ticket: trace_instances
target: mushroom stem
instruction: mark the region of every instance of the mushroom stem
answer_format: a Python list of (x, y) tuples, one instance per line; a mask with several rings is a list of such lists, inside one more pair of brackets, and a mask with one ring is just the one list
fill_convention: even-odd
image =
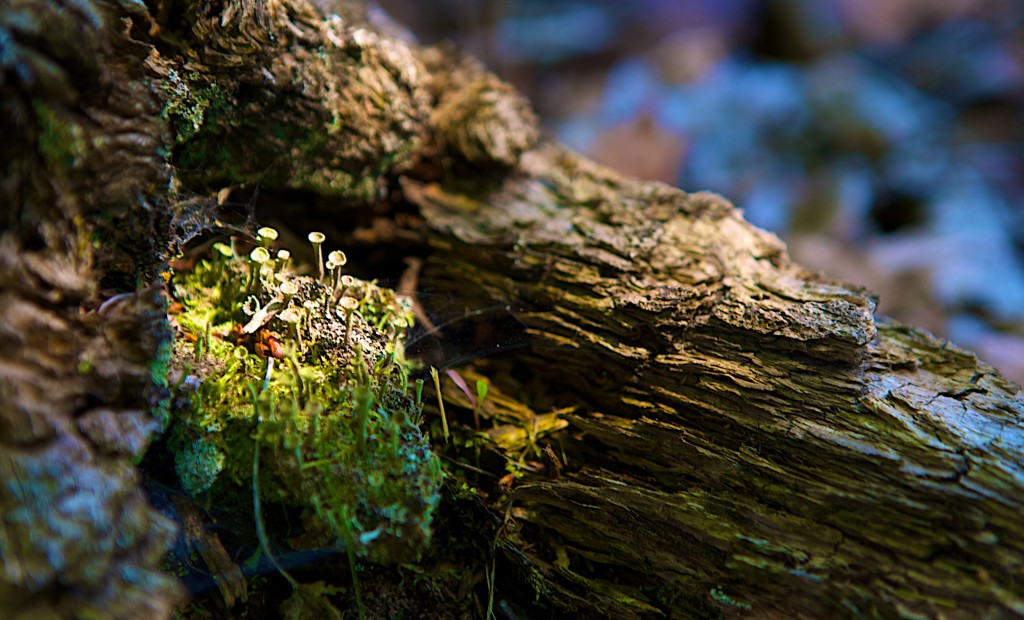
[(322, 245), (325, 240), (325, 236), (323, 233), (314, 231), (309, 233), (307, 238), (311, 243), (313, 245), (317, 260), (318, 273), (319, 281), (323, 281), (325, 273), (322, 249)]
[(350, 297), (343, 297), (339, 302), (346, 318), (345, 345), (348, 346), (350, 341), (354, 313), (360, 302)]

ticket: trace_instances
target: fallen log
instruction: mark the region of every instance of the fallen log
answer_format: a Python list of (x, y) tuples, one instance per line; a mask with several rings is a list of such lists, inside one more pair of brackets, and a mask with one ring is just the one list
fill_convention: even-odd
[[(511, 401), (559, 403), (569, 427), (524, 435), (552, 457), (542, 474), (525, 474), (489, 510), (505, 507), (495, 545), (501, 563), (481, 587), (501, 613), (620, 617), (1011, 617), (1024, 615), (1024, 475), (1024, 396), (966, 350), (875, 316), (871, 294), (795, 266), (777, 237), (753, 227), (723, 198), (624, 178), (541, 138), (526, 101), (480, 66), (449, 47), (421, 48), (374, 29), (357, 3), (268, 2), (78, 3), (58, 12), (50, 2), (23, 0), (0, 9), (0, 27), (13, 52), (3, 57), (5, 203), (0, 258), (3, 363), (0, 367), (0, 553), (0, 599), (8, 615), (167, 617), (181, 593), (159, 564), (170, 543), (171, 522), (148, 506), (135, 465), (167, 421), (167, 325), (160, 289), (165, 262), (192, 236), (224, 226), (222, 208), (231, 190), (256, 184), (277, 194), (260, 205), (262, 218), (295, 217), (297, 207), (350, 233), (374, 212), (393, 222), (374, 233), (373, 241), (426, 257), (424, 277), (468, 307), (507, 306), (530, 344), (502, 362), (544, 387), (541, 395), (507, 394)], [(494, 523), (458, 535), (487, 547), (496, 537)], [(498, 440), (487, 451), (515, 460), (519, 454)]]

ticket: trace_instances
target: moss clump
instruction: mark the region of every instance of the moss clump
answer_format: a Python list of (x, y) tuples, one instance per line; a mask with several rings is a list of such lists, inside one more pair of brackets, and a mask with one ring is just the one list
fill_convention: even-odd
[(162, 116), (169, 121), (174, 132), (176, 144), (185, 143), (198, 134), (211, 114), (219, 113), (227, 104), (227, 98), (216, 84), (196, 82), (198, 76), (190, 75), (188, 79), (183, 79), (177, 71), (171, 70), (165, 80), (163, 88), (166, 98)]
[(201, 436), (189, 442), (182, 442), (175, 456), (175, 469), (183, 489), (191, 495), (197, 495), (211, 488), (224, 467), (225, 455), (215, 442)]
[(172, 319), (178, 330), (173, 360), (183, 378), (176, 388), (179, 398), (187, 396), (188, 410), (176, 413), (169, 436), (180, 483), (191, 494), (250, 501), (255, 471), (258, 493), (265, 504), (282, 503), (303, 508), (305, 531), (303, 546), (347, 545), (359, 556), (382, 564), (415, 560), (429, 541), (442, 478), (440, 465), (420, 427), (422, 407), (409, 386), (410, 363), (404, 356), (403, 337), (412, 320), (411, 303), (372, 283), (329, 272), (323, 280), (298, 274), (287, 267), (287, 253), (259, 246), (247, 256), (238, 256), (224, 244), (215, 244), (212, 257), (174, 275)]

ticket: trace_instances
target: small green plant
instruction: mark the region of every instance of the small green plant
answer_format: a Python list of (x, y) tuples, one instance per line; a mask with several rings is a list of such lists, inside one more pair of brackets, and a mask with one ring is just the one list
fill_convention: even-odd
[(187, 271), (176, 272), (172, 277), (173, 321), (178, 330), (172, 362), (187, 377), (189, 410), (177, 411), (171, 422), (168, 439), (181, 485), (189, 494), (253, 504), (258, 522), (260, 501), (302, 508), (306, 545), (327, 547), (344, 545), (351, 557), (386, 563), (413, 561), (429, 542), (442, 479), (441, 466), (419, 424), (422, 419), (422, 383), (409, 384), (411, 365), (404, 352), (405, 327), (412, 324), (411, 307), (386, 288), (339, 273), (347, 259), (338, 251), (329, 254), (329, 279), (323, 268), (324, 235), (311, 232), (318, 278), (298, 274), (290, 265), (288, 251), (271, 252), (278, 232), (263, 228), (252, 251), (240, 254), (233, 245), (215, 244), (209, 256)]
[(475, 427), (479, 430), (480, 426), (479, 415), (488, 391), (487, 383), (481, 379), (476, 380), (476, 393), (477, 397), (474, 404), (474, 411), (473, 409)]
[(443, 401), (443, 394), (441, 389), (439, 376), (436, 368), (430, 367), (430, 373), (435, 387), (442, 424), (443, 433), (446, 444), (449, 440), (449, 429)]

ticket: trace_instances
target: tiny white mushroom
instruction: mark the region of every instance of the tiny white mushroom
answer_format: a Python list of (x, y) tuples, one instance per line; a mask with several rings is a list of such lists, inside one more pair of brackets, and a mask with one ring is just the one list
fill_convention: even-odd
[(343, 297), (339, 302), (346, 319), (345, 344), (349, 345), (354, 313), (359, 306), (359, 301), (350, 297)]
[(250, 259), (259, 266), (256, 271), (261, 278), (269, 281), (273, 281), (274, 262), (268, 250), (262, 246), (258, 246), (250, 252)]
[(392, 341), (397, 341), (399, 337), (408, 326), (407, 320), (403, 317), (393, 317), (386, 324), (390, 329), (390, 334)]
[(344, 266), (347, 262), (347, 257), (344, 252), (339, 250), (335, 250), (329, 253), (328, 258), (333, 262), (339, 267)]
[(291, 298), (298, 292), (299, 288), (295, 282), (291, 280), (283, 280), (278, 288), (282, 298), (281, 301), (282, 305), (287, 307)]
[(334, 297), (339, 298), (343, 297), (350, 287), (351, 288), (356, 282), (355, 278), (347, 274), (339, 276), (340, 277), (334, 291)]
[(348, 262), (345, 253), (338, 250), (336, 250), (329, 253), (328, 258), (328, 264), (331, 275), (331, 284), (333, 289), (337, 290), (338, 281), (340, 274), (340, 269)]
[(289, 307), (280, 313), (279, 316), (280, 319), (287, 322), (294, 323), (301, 319), (301, 315), (298, 309), (294, 307)]
[(312, 330), (312, 319), (314, 312), (318, 309), (319, 305), (316, 301), (312, 300), (306, 300), (302, 303), (307, 319), (307, 330)]
[(311, 243), (313, 245), (317, 260), (318, 272), (319, 280), (322, 281), (324, 277), (324, 264), (322, 250), (322, 245), (325, 240), (325, 235), (321, 232), (314, 231), (309, 233), (307, 238)]
[(214, 250), (222, 256), (226, 258), (231, 258), (233, 254), (230, 246), (221, 242), (217, 242), (212, 245)]
[(287, 280), (282, 282), (279, 288), (280, 292), (285, 296), (285, 300), (293, 296), (298, 293), (299, 287), (295, 282), (291, 280)]
[(269, 252), (266, 248), (260, 247), (254, 248), (250, 254), (250, 259), (258, 264), (262, 264), (270, 260), (270, 256)]
[(302, 319), (302, 314), (296, 307), (290, 307), (282, 311), (278, 316), (278, 318), (294, 325), (295, 332), (300, 351), (304, 349), (304, 344), (302, 339), (300, 326)]
[(257, 237), (261, 246), (267, 248), (269, 248), (278, 237), (278, 232), (276, 229), (269, 227), (263, 227), (257, 230)]
[(284, 271), (287, 267), (290, 256), (290, 252), (286, 249), (282, 249), (277, 252), (277, 259), (279, 263), (280, 270)]

